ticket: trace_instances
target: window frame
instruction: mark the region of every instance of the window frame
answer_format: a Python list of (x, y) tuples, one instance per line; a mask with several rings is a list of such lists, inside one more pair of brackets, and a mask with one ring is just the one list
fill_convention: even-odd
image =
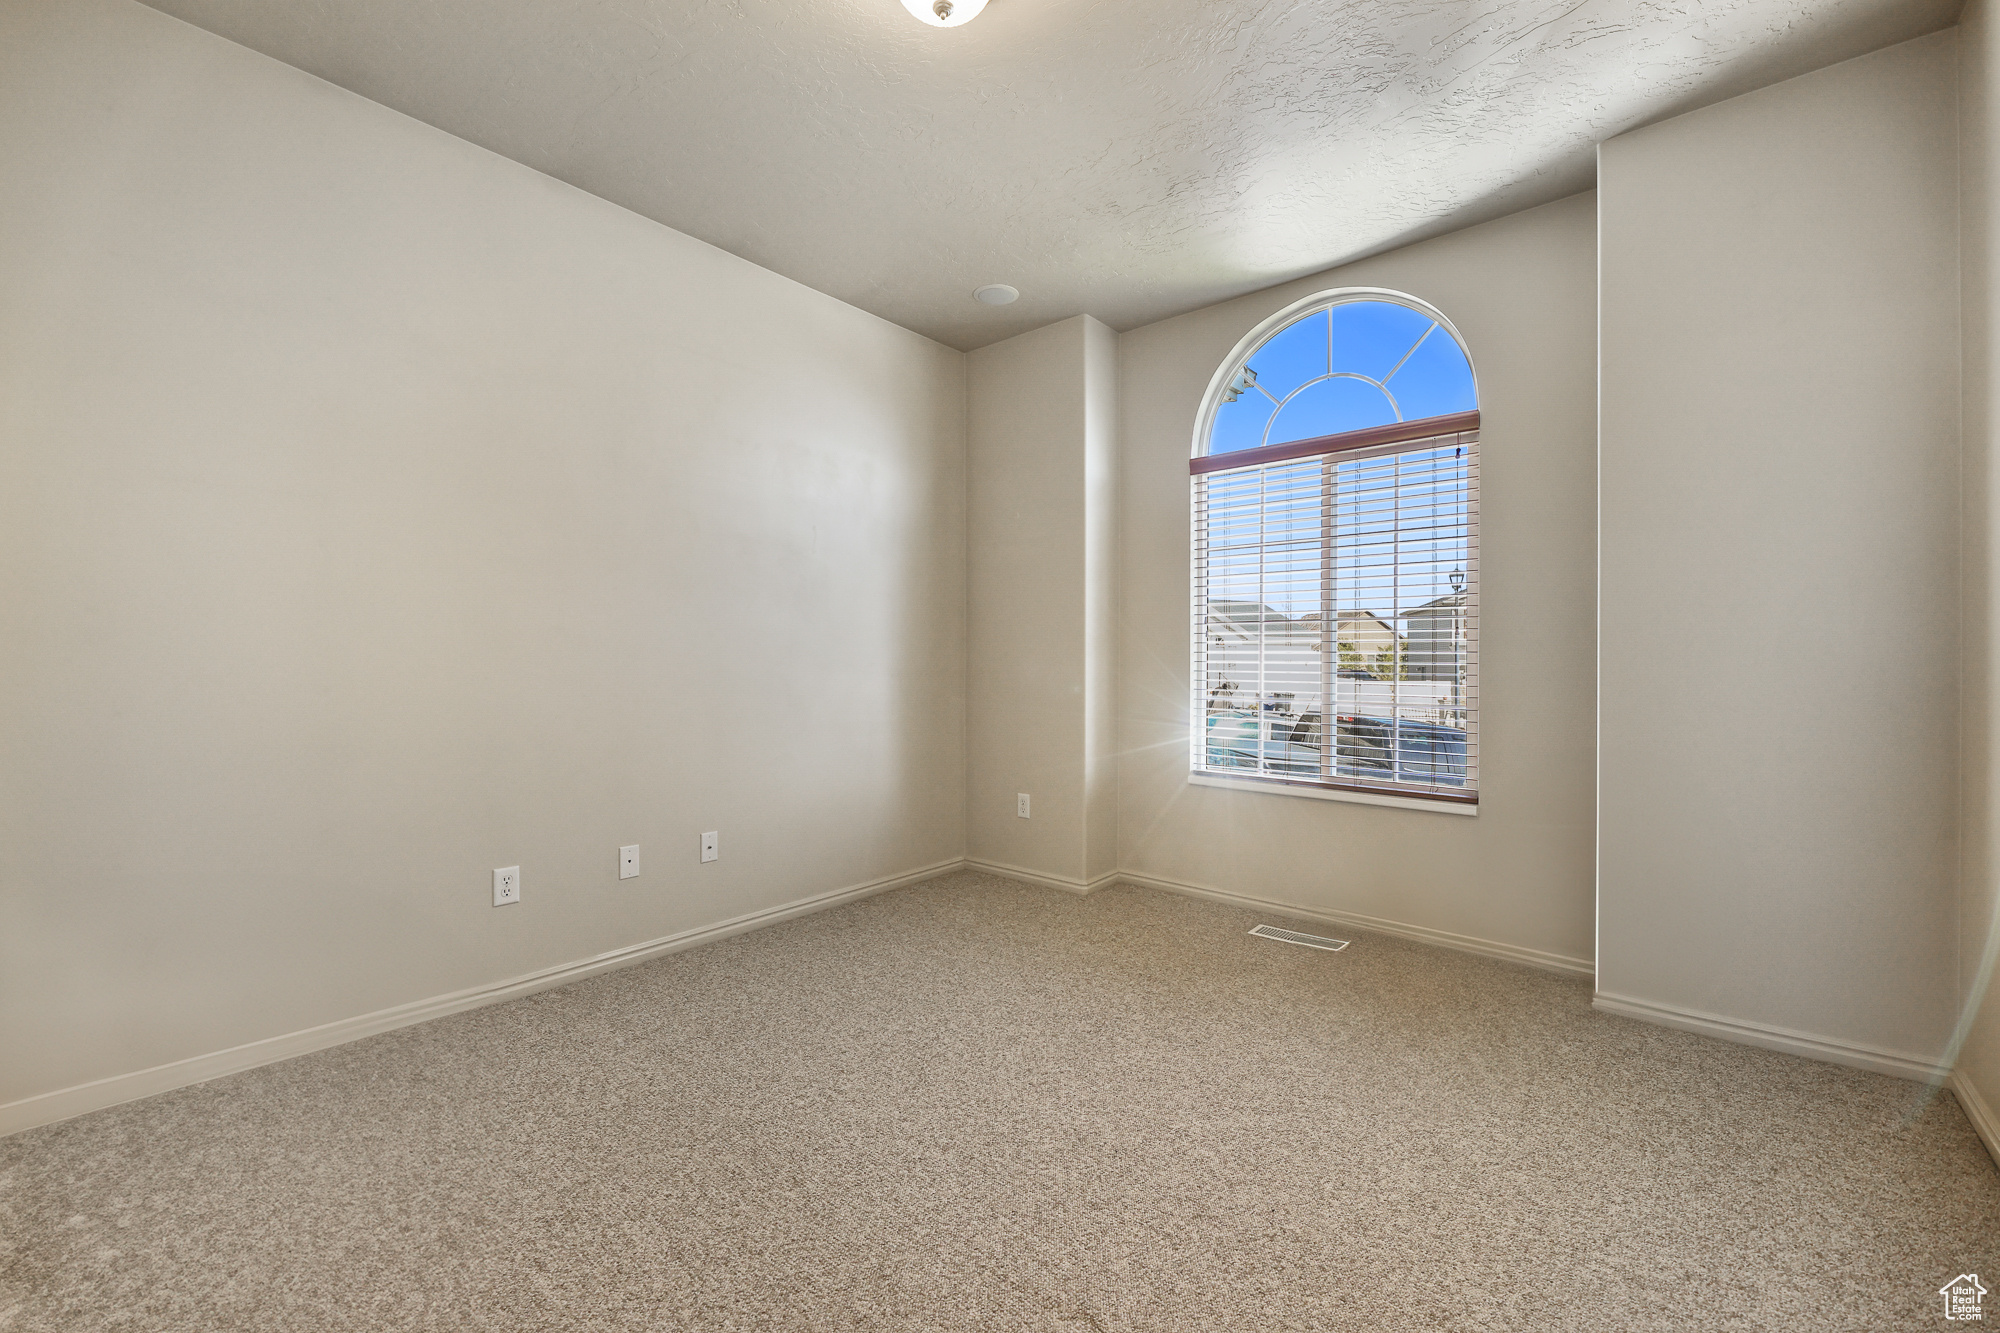
[[(1480, 417), (1477, 370), (1464, 337), (1443, 313), (1424, 300), (1393, 289), (1350, 287), (1317, 292), (1281, 308), (1246, 333), (1217, 368), (1200, 403), (1189, 458), (1190, 725), (1188, 759), (1190, 784), (1476, 816), (1481, 790), (1483, 714), (1479, 696), (1480, 583), (1479, 530)], [(1217, 472), (1323, 456), (1330, 460), (1415, 451), (1396, 448), (1414, 439), (1439, 439), (1453, 434), (1467, 450), (1466, 582), (1464, 592), (1465, 660), (1463, 690), (1468, 745), (1464, 789), (1444, 792), (1394, 783), (1292, 774), (1208, 766), (1207, 592), (1204, 581), (1205, 546), (1200, 542), (1205, 477)], [(1471, 376), (1475, 407), (1468, 412), (1217, 454), (1208, 453), (1217, 411), (1247, 363), (1276, 335), (1306, 318), (1341, 304), (1376, 300), (1401, 305), (1433, 321), (1458, 344)], [(1337, 737), (1338, 722), (1329, 729), (1326, 718), (1337, 717), (1335, 702), (1321, 697), (1321, 736)], [(1426, 428), (1413, 436), (1408, 428)]]

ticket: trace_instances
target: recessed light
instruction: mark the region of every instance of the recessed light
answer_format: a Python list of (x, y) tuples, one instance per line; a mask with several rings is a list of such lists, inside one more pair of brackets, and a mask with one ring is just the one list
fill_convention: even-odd
[(975, 300), (985, 304), (996, 306), (1010, 304), (1018, 298), (1019, 293), (1016, 288), (1003, 284), (989, 284), (976, 289), (973, 295)]
[(903, 0), (904, 7), (922, 22), (937, 27), (956, 27), (968, 22), (983, 10), (988, 0)]

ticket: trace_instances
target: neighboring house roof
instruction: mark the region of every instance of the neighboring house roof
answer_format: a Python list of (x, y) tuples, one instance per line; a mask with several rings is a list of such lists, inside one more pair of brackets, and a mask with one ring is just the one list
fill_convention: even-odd
[(1394, 636), (1398, 633), (1389, 622), (1370, 611), (1357, 609), (1338, 611), (1336, 619), (1341, 631), (1341, 637), (1353, 637), (1348, 631), (1349, 627), (1373, 627), (1390, 636)]
[[(1318, 651), (1323, 637), (1319, 610), (1310, 610), (1295, 619), (1261, 602), (1208, 602), (1208, 631), (1248, 642), (1263, 632), (1265, 640), (1291, 640), (1296, 644), (1310, 643)], [(1350, 644), (1389, 644), (1405, 637), (1396, 626), (1375, 612), (1356, 608), (1334, 612), (1339, 639)]]
[(1434, 615), (1449, 611), (1454, 612), (1462, 610), (1466, 604), (1466, 595), (1462, 593), (1454, 593), (1433, 600), (1404, 613), (1405, 619), (1430, 613)]
[(1272, 619), (1284, 620), (1280, 614), (1262, 604), (1243, 602), (1210, 602), (1207, 619), (1210, 631), (1222, 631), (1246, 641), (1256, 637), (1261, 625)]
[[(1233, 634), (1246, 641), (1255, 638), (1261, 630), (1266, 639), (1291, 639), (1297, 642), (1311, 641), (1316, 651), (1322, 636), (1322, 618), (1319, 612), (1310, 612), (1294, 620), (1261, 603), (1234, 601), (1209, 603), (1207, 620), (1211, 630)], [(1342, 641), (1393, 642), (1403, 637), (1391, 622), (1369, 610), (1349, 609), (1336, 612), (1337, 635)]]
[(1250, 602), (1210, 602), (1208, 620), (1211, 628), (1233, 631), (1246, 639), (1255, 637), (1260, 631), (1268, 638), (1317, 634), (1317, 617), (1309, 616), (1296, 621), (1263, 604)]
[(1238, 601), (1210, 601), (1209, 606), (1210, 614), (1225, 619), (1257, 621), (1260, 617), (1279, 614), (1261, 603)]

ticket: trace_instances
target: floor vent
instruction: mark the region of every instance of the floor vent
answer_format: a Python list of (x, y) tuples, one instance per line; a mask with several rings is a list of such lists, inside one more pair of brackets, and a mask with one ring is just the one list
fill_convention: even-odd
[(1340, 951), (1348, 947), (1349, 941), (1305, 934), (1267, 925), (1260, 925), (1249, 931), (1249, 935), (1330, 951)]

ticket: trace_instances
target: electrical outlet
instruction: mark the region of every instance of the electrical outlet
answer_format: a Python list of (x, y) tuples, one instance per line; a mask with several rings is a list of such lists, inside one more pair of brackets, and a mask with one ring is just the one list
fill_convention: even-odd
[(519, 903), (521, 895), (521, 870), (519, 866), (493, 870), (493, 906), (498, 906)]
[(1017, 816), (1022, 819), (1030, 819), (1030, 796), (1026, 793), (1017, 793)]
[(702, 834), (701, 845), (701, 861), (705, 863), (719, 860), (719, 833), (715, 831), (707, 831)]
[(640, 847), (636, 845), (620, 847), (619, 879), (627, 879), (640, 875)]

